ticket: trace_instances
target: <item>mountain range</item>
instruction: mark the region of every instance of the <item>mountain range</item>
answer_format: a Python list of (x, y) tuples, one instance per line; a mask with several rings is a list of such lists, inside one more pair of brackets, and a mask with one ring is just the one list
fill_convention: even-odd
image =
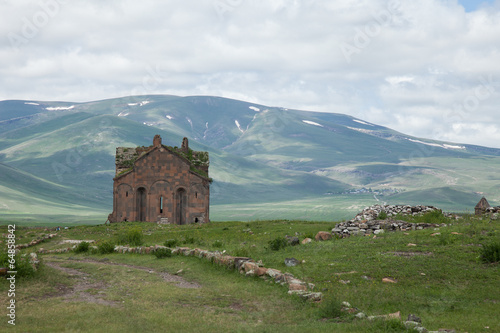
[(150, 146), (155, 134), (160, 134), (167, 145), (180, 146), (183, 137), (188, 137), (193, 150), (207, 150), (210, 155), (210, 176), (214, 180), (211, 187), (211, 220), (301, 219), (330, 221), (350, 218), (365, 206), (377, 203), (433, 205), (448, 211), (471, 211), (484, 194), (492, 205), (500, 201), (500, 149), (417, 138), (345, 114), (313, 112), (273, 107), (219, 97), (195, 96), (148, 95), (127, 97), (82, 103), (10, 100), (0, 102), (0, 220), (30, 223), (82, 223), (103, 222), (112, 210), (112, 185), (115, 172), (114, 163), (115, 148), (119, 146)]

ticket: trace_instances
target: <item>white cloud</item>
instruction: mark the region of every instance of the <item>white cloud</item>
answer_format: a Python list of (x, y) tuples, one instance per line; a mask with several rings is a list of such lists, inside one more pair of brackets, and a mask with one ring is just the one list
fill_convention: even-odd
[[(344, 113), (415, 136), (500, 147), (497, 107), (500, 99), (500, 1), (474, 9), (466, 5), (467, 10), (456, 1), (423, 0), (419, 1), (346, 0), (331, 2), (312, 0), (267, 0), (245, 1), (203, 0), (194, 4), (177, 1), (80, 1), (47, 0), (43, 2), (15, 1), (0, 1), (0, 11), (8, 13), (0, 23), (0, 34), (5, 37), (0, 46), (0, 99), (88, 101), (121, 96), (142, 94), (215, 95), (245, 100), (257, 104)], [(351, 45), (354, 50), (347, 61), (341, 45)], [(455, 130), (457, 124), (469, 124), (468, 130)], [(41, 4), (53, 4), (48, 9)], [(488, 130), (475, 131), (482, 126)]]

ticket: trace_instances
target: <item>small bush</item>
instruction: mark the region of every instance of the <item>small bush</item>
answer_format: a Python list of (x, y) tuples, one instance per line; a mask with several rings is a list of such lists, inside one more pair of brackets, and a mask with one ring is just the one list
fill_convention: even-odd
[[(15, 256), (15, 270), (17, 271), (16, 275), (16, 279), (19, 278), (29, 278), (34, 276), (37, 272), (29, 262), (30, 258), (29, 254), (23, 254), (17, 253)], [(9, 267), (9, 254), (2, 249), (0, 252), (0, 267)], [(38, 267), (41, 268), (41, 262)]]
[(88, 252), (89, 250), (89, 243), (84, 241), (82, 242), (81, 242), (75, 247), (74, 252), (77, 253), (81, 253)]
[(449, 223), (450, 222), (448, 218), (444, 216), (442, 212), (439, 210), (433, 210), (435, 211), (428, 212), (420, 216), (415, 217), (415, 222), (419, 222), (437, 224)]
[(283, 248), (287, 247), (289, 245), (287, 239), (283, 237), (278, 237), (268, 242), (269, 244), (269, 249), (274, 251), (278, 251)]
[(406, 327), (402, 321), (395, 319), (388, 320), (382, 319), (378, 319), (373, 321), (373, 325), (370, 329), (369, 332), (377, 332), (398, 333), (402, 332), (411, 333), (417, 333), (419, 332), (415, 329), (411, 328), (406, 328)]
[(319, 310), (319, 317), (323, 319), (339, 319), (344, 316), (346, 315), (343, 311), (342, 313), (342, 308), (343, 306), (341, 302), (335, 299), (331, 299), (327, 301), (323, 303), (323, 304)]
[(131, 228), (126, 231), (126, 232), (118, 234), (118, 244), (125, 245), (135, 246), (139, 246), (143, 244), (143, 236), (142, 229), (138, 227), (134, 227), (136, 228)]
[(212, 247), (219, 248), (223, 247), (223, 242), (219, 240), (216, 240), (212, 245)]
[(175, 239), (169, 239), (165, 241), (163, 245), (167, 247), (173, 248), (180, 244), (179, 240)]
[(384, 211), (382, 211), (378, 214), (377, 219), (379, 220), (383, 220), (387, 219), (388, 216), (386, 212)]
[(186, 236), (183, 242), (185, 244), (194, 244), (196, 241), (194, 237), (190, 236)]
[(105, 242), (98, 245), (97, 252), (100, 254), (106, 254), (113, 253), (114, 251), (114, 244), (110, 242)]
[(312, 233), (306, 233), (304, 236), (304, 238), (309, 238), (313, 240), (315, 239), (315, 235)]
[(497, 241), (499, 242), (484, 245), (483, 243), (483, 247), (480, 250), (480, 260), (484, 263), (496, 263), (500, 262), (500, 241)]
[(239, 257), (250, 257), (250, 255), (248, 249), (242, 247), (237, 249), (234, 252), (234, 256)]
[(170, 249), (161, 248), (157, 248), (153, 253), (156, 257), (158, 259), (169, 257), (173, 256), (172, 255), (172, 253)]

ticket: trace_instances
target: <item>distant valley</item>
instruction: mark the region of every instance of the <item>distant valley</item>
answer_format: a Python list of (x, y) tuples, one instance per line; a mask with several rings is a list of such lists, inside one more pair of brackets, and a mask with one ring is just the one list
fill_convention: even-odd
[(312, 112), (272, 107), (219, 97), (153, 95), (120, 98), (82, 103), (31, 101), (0, 101), (0, 219), (25, 222), (82, 223), (104, 222), (112, 207), (112, 181), (114, 174), (114, 155), (116, 146), (150, 146), (154, 134), (160, 134), (167, 145), (179, 145), (184, 136), (189, 138), (193, 149), (210, 151), (210, 175), (214, 180), (211, 189), (211, 219), (215, 221), (230, 220), (295, 219), (332, 221), (351, 218), (363, 207), (377, 203), (434, 205), (449, 211), (471, 211), (484, 194), (493, 205), (500, 203), (500, 149), (412, 137), (373, 123), (342, 114)]

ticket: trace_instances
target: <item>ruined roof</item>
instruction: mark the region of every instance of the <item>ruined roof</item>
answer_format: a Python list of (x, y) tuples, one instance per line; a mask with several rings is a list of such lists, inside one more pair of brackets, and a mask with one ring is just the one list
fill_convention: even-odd
[(491, 207), (486, 198), (483, 196), (476, 206), (475, 207), (475, 208), (484, 209)]
[(187, 161), (191, 166), (191, 171), (205, 178), (209, 178), (207, 173), (209, 165), (209, 154), (205, 151), (194, 151), (189, 148), (187, 138), (184, 138), (181, 148), (169, 146), (161, 144), (161, 138), (157, 135), (153, 144), (148, 147), (143, 146), (141, 147), (117, 147), (116, 150), (115, 162), (116, 166), (116, 173), (115, 177), (120, 177), (132, 171), (134, 167), (134, 164), (137, 160), (142, 158), (157, 148), (161, 147)]

